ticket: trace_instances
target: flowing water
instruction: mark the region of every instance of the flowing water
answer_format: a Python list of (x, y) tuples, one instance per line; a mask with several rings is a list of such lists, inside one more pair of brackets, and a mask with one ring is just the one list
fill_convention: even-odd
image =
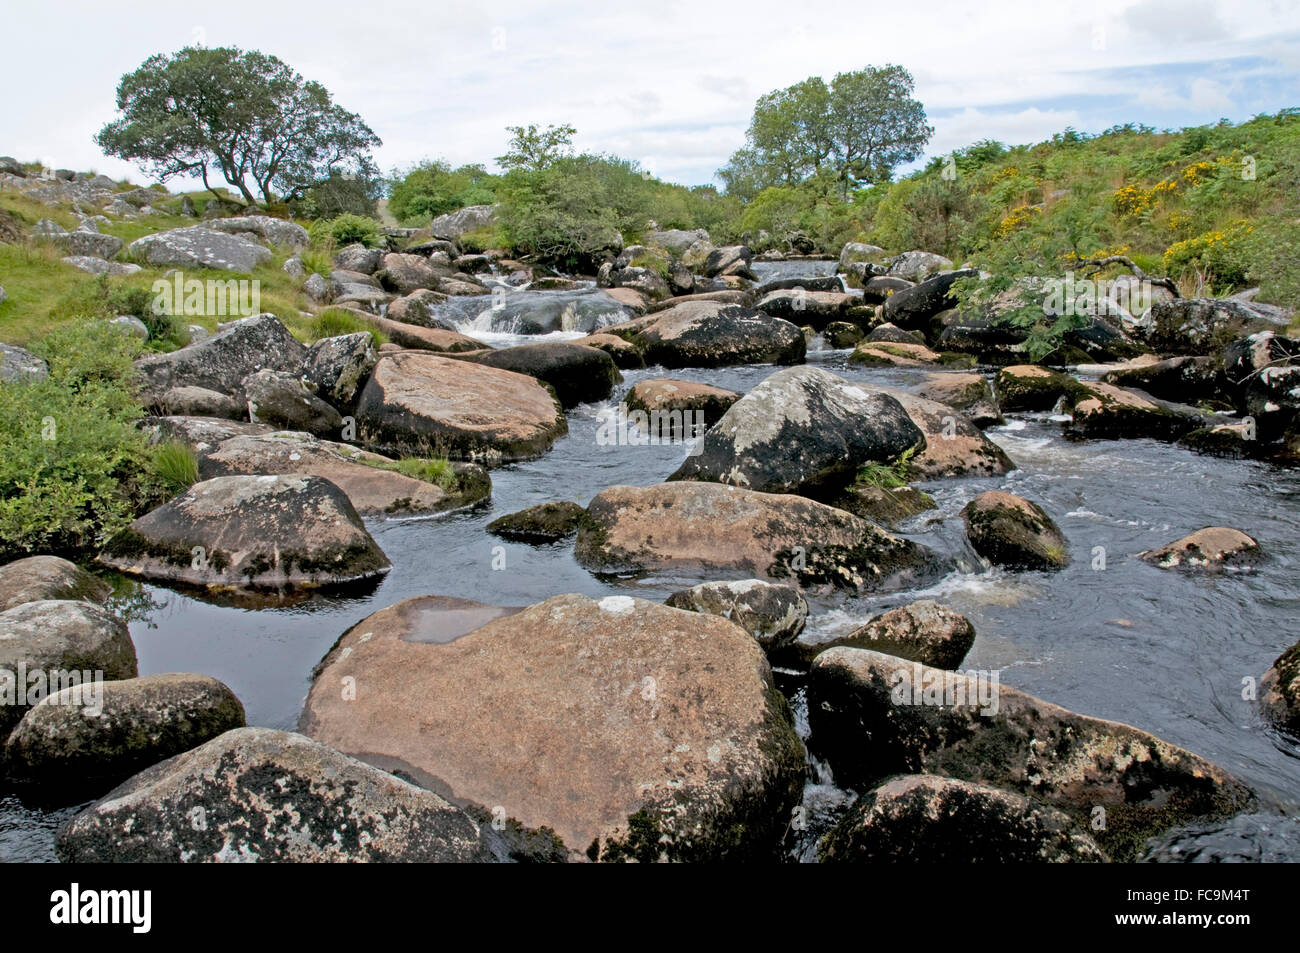
[[(1006, 476), (923, 483), (939, 507), (904, 524), (902, 534), (957, 557), (969, 566), (923, 591), (882, 594), (811, 593), (807, 642), (845, 635), (877, 612), (923, 597), (943, 601), (972, 620), (978, 637), (962, 669), (998, 670), (1002, 682), (1077, 712), (1132, 724), (1211, 759), (1258, 789), (1262, 813), (1177, 838), (1159, 853), (1162, 860), (1193, 855), (1300, 860), (1300, 746), (1265, 726), (1243, 693), (1300, 634), (1300, 471), (1206, 457), (1155, 441), (1069, 442), (1051, 415), (1029, 415), (987, 432), (1019, 466)], [(368, 592), (312, 596), (301, 602), (257, 609), (215, 605), (169, 589), (145, 585), (132, 629), (141, 674), (190, 671), (219, 677), (243, 700), (249, 724), (294, 730), (314, 666), (344, 630), (376, 610), (412, 596), (437, 593), (504, 605), (527, 605), (561, 593), (634, 595), (655, 601), (707, 577), (686, 575), (599, 580), (575, 562), (571, 543), (537, 547), (501, 541), (483, 530), (498, 515), (561, 498), (584, 504), (609, 485), (659, 483), (681, 464), (685, 446), (601, 446), (597, 441), (598, 415), (640, 379), (668, 375), (746, 392), (776, 369), (769, 365), (733, 368), (629, 371), (613, 400), (569, 411), (569, 433), (542, 459), (494, 470), (491, 505), (440, 517), (372, 521), (369, 528), (394, 565), (390, 574)], [(968, 500), (987, 489), (1005, 489), (1037, 501), (1057, 520), (1069, 543), (1072, 563), (1058, 573), (983, 571), (973, 564), (957, 513)], [(1237, 526), (1258, 539), (1269, 556), (1254, 572), (1199, 576), (1161, 570), (1134, 559), (1136, 553), (1169, 542), (1205, 525)], [(0, 859), (51, 859), (53, 830), (74, 808), (49, 809), (0, 797)], [(926, 372), (859, 368), (847, 363), (847, 351), (811, 350), (808, 360), (846, 378), (914, 389)], [(815, 764), (806, 796), (813, 817), (823, 817), (846, 797)], [(834, 262), (782, 262), (757, 265), (761, 279), (833, 272)], [(498, 344), (524, 340), (503, 333)]]

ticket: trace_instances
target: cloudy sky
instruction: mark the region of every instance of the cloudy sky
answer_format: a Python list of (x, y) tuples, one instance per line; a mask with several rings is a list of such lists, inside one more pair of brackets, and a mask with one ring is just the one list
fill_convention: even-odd
[(0, 102), (0, 155), (144, 180), (136, 169), (100, 154), (91, 137), (113, 114), (117, 80), (151, 55), (197, 44), (254, 48), (277, 55), (309, 78), (323, 82), (341, 105), (359, 113), (385, 142), (377, 157), (385, 171), (428, 157), (488, 164), (505, 149), (506, 125), (568, 123), (578, 127), (577, 147), (637, 159), (658, 177), (687, 184), (707, 183), (742, 140), (758, 95), (809, 77), (895, 62), (909, 68), (935, 131), (927, 155), (936, 155), (986, 137), (1010, 143), (1035, 142), (1069, 126), (1091, 133), (1130, 120), (1161, 128), (1243, 119), (1300, 103), (1300, 0), (1093, 0), (1082, 9), (1042, 0), (968, 0), (708, 3), (694, 2), (441, 2), (437, 0), (291, 3), (237, 0), (191, 6), (174, 2), (65, 2), (12, 5), (6, 11), (6, 91)]

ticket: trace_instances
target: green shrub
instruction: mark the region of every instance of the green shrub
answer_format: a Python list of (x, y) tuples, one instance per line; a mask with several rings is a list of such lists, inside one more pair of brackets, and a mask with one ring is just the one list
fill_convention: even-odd
[(480, 254), (491, 249), (499, 249), (504, 247), (506, 243), (499, 229), (495, 226), (487, 226), (464, 233), (458, 238), (456, 243), (462, 252), (468, 254)]
[(51, 366), (48, 380), (0, 383), (0, 559), (42, 552), (76, 556), (88, 553), (150, 505), (163, 499), (165, 488), (155, 476), (145, 438), (136, 425), (142, 413), (133, 392), (134, 370), (131, 363), (140, 343), (101, 323), (60, 328), (32, 346)]
[(443, 160), (423, 162), (402, 173), (395, 173), (390, 188), (388, 209), (400, 223), (417, 227), (426, 225), (436, 216), (472, 205), (493, 204), (496, 199), (495, 185), (499, 177), (489, 174), (482, 165), (468, 165), (453, 169)]
[(339, 247), (358, 242), (372, 248), (382, 247), (386, 242), (380, 223), (373, 219), (349, 213), (345, 213), (334, 218), (317, 220), (309, 227), (309, 235), (313, 244), (320, 246), (328, 244)]

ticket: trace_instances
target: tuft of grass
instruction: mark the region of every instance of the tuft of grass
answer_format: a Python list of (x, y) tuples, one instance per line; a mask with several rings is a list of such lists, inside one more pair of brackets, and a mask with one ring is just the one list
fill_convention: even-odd
[(183, 492), (199, 480), (199, 466), (198, 459), (193, 449), (187, 444), (177, 440), (169, 440), (156, 445), (152, 450), (150, 463), (153, 473), (172, 495)]
[(306, 328), (306, 334), (309, 344), (325, 338), (355, 333), (364, 331), (370, 333), (375, 347), (387, 342), (387, 336), (353, 313), (340, 308), (329, 308), (312, 318)]
[(333, 270), (333, 257), (336, 252), (336, 248), (332, 242), (328, 242), (318, 247), (310, 247), (299, 251), (299, 257), (308, 272), (318, 274), (327, 279)]
[(383, 462), (367, 460), (368, 464), (377, 468), (400, 473), (409, 477), (438, 485), (448, 492), (452, 492), (456, 489), (458, 480), (452, 464), (445, 458), (420, 458), (412, 457), (391, 461)]

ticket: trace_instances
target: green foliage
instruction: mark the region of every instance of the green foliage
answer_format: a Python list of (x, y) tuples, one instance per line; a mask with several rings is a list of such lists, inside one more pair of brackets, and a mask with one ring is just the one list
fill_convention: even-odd
[(345, 213), (332, 219), (324, 219), (313, 222), (308, 229), (312, 243), (319, 246), (327, 245), (335, 247), (339, 247), (358, 242), (370, 248), (377, 248), (385, 245), (386, 239), (379, 222), (373, 219), (349, 213)]
[(828, 172), (793, 186), (776, 186), (765, 189), (746, 207), (739, 218), (735, 229), (741, 239), (757, 251), (773, 248), (789, 253), (819, 253), (837, 256), (844, 243), (861, 239), (869, 219), (864, 205), (858, 199), (846, 202), (840, 197), (835, 179)]
[(645, 183), (632, 162), (602, 156), (584, 155), (558, 158), (539, 170), (514, 169), (501, 178), (499, 224), (503, 236), (515, 249), (561, 267), (588, 268), (610, 250), (618, 247), (625, 236), (638, 236), (646, 226), (650, 208)]
[(388, 209), (393, 216), (404, 225), (420, 227), (427, 224), (434, 217), (471, 205), (493, 204), (496, 200), (495, 184), (498, 177), (488, 173), (482, 165), (467, 165), (453, 169), (443, 160), (427, 160), (402, 173), (395, 173), (390, 187)]
[(362, 332), (370, 332), (375, 348), (388, 341), (387, 336), (354, 313), (341, 308), (327, 308), (312, 318), (306, 329), (305, 335), (310, 343), (326, 338)]
[(377, 468), (397, 472), (409, 477), (438, 485), (448, 492), (454, 492), (459, 482), (452, 464), (446, 458), (420, 458), (412, 457), (383, 462), (366, 460), (368, 464)]
[(163, 182), (177, 175), (198, 175), (211, 190), (210, 176), (219, 174), (252, 205), (256, 200), (246, 180), (252, 179), (267, 204), (278, 198), (301, 199), (312, 187), (338, 174), (372, 172), (369, 150), (382, 144), (360, 117), (337, 106), (321, 83), (307, 81), (275, 56), (232, 48), (188, 47), (172, 55), (155, 54), (121, 80), (117, 90), (119, 117), (102, 128), (95, 139), (107, 154), (137, 162), (142, 170)]
[(151, 448), (150, 460), (152, 471), (166, 491), (174, 495), (181, 493), (199, 480), (199, 468), (198, 459), (193, 449), (186, 443), (176, 440), (167, 440)]
[(100, 323), (58, 329), (32, 348), (49, 362), (50, 378), (40, 381), (0, 383), (0, 559), (41, 552), (80, 555), (98, 546), (107, 536), (126, 525), (144, 507), (160, 500), (165, 490), (153, 474), (145, 438), (135, 425), (142, 412), (132, 391), (138, 342)]
[(892, 463), (871, 462), (860, 468), (856, 478), (856, 483), (887, 489), (895, 489), (907, 485), (911, 460), (915, 452), (915, 448), (905, 451)]
[(368, 157), (362, 157), (357, 161), (355, 169), (346, 172), (332, 170), (323, 178), (314, 182), (299, 196), (289, 202), (293, 216), (306, 219), (332, 218), (346, 213), (366, 217), (375, 217), (379, 199), (383, 196), (384, 184), (375, 167)]
[(537, 172), (546, 168), (562, 157), (570, 155), (572, 151), (572, 138), (577, 131), (573, 126), (565, 124), (560, 126), (550, 125), (540, 132), (536, 125), (506, 127), (512, 136), (505, 154), (495, 159), (505, 169), (513, 171)]
[(462, 234), (457, 241), (457, 245), (464, 254), (480, 254), (489, 250), (503, 248), (507, 244), (500, 230), (495, 225), (488, 225)]
[(745, 147), (733, 155), (728, 167), (718, 172), (729, 188), (747, 200), (773, 184), (794, 185), (825, 171), (832, 171), (844, 195), (861, 183), (888, 182), (894, 168), (919, 156), (934, 129), (926, 124), (923, 106), (912, 97), (913, 79), (902, 66), (890, 65), (837, 74), (829, 86), (816, 75), (792, 86), (766, 94), (756, 102)]

